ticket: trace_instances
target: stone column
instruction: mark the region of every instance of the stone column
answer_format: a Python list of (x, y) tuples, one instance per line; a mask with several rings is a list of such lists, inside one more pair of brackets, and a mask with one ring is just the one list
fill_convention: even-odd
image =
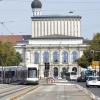
[(50, 76), (53, 77), (53, 49), (51, 47), (50, 52)]
[(58, 77), (61, 77), (61, 69), (62, 65), (61, 67), (62, 63), (62, 48), (59, 48), (59, 57), (60, 57), (59, 61), (59, 65), (58, 68), (59, 66), (58, 71)]
[(43, 56), (43, 51), (41, 47), (40, 52), (40, 67), (39, 65), (40, 75), (38, 75), (42, 78), (44, 78), (44, 69)]
[(30, 63), (34, 64), (32, 63), (34, 63), (33, 59), (34, 59), (32, 48), (30, 51)]
[(68, 64), (69, 70), (67, 71), (69, 71), (71, 66), (70, 66), (72, 62), (70, 61), (72, 61), (71, 58), (71, 50), (72, 49), (68, 48)]
[(31, 55), (30, 50), (26, 50), (26, 52), (25, 63), (26, 64), (32, 62), (30, 61)]

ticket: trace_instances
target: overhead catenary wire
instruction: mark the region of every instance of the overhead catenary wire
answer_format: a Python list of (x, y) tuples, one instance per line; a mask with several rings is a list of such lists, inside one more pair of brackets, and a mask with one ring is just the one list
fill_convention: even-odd
[[(84, 17), (85, 14), (89, 15), (87, 14), (91, 14), (95, 16), (100, 15), (100, 9), (99, 4), (100, 6), (100, 0), (92, 0), (94, 1), (86, 0), (88, 1), (83, 0), (79, 1), (80, 0), (41, 0), (41, 1), (43, 5), (42, 9), (43, 13), (54, 13), (54, 12), (56, 13), (60, 13), (61, 11), (61, 14), (63, 9), (63, 13), (67, 13), (68, 15), (69, 11), (73, 11), (74, 9), (74, 14), (78, 14), (82, 15), (82, 13)], [(19, 17), (22, 13), (23, 15), (27, 13), (28, 16), (29, 12), (30, 12), (29, 18), (30, 17), (32, 12), (31, 13), (31, 9), (30, 5), (33, 0), (0, 0), (0, 13), (1, 15), (7, 12), (9, 12), (9, 15), (11, 18), (13, 14), (13, 17), (15, 21), (15, 16), (17, 20), (19, 18), (21, 17)], [(58, 9), (57, 6), (55, 10), (54, 7), (51, 6), (51, 8), (48, 8), (48, 4), (51, 5), (55, 6), (54, 5), (58, 6)], [(67, 5), (73, 5), (71, 9), (69, 8), (68, 10)], [(65, 8), (59, 7), (59, 5), (64, 5)], [(13, 5), (16, 4), (16, 7), (11, 6), (12, 5)], [(10, 30), (8, 26), (5, 27), (7, 27), (10, 32)], [(45, 7), (47, 9), (44, 9), (44, 5)], [(80, 7), (83, 9), (78, 9)], [(89, 6), (89, 8), (85, 8), (87, 7)], [(16, 16), (14, 14), (15, 14), (16, 11)], [(13, 12), (15, 13), (12, 14), (12, 13)], [(23, 5), (24, 3), (24, 7)], [(75, 8), (74, 6), (75, 4)], [(6, 25), (6, 23), (4, 24)], [(10, 8), (9, 6), (10, 5)]]
[[(12, 35), (13, 35), (11, 31), (5, 24), (5, 22), (0, 22), (0, 23), (6, 31), (10, 33)], [(14, 21), (10, 21), (8, 22), (12, 22)]]

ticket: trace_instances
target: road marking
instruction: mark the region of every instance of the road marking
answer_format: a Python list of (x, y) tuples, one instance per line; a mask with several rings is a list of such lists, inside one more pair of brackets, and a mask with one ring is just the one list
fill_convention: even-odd
[(70, 96), (61, 95), (63, 96), (60, 97), (65, 98), (70, 98)]
[(64, 85), (71, 86), (76, 84), (66, 83), (55, 83), (55, 85)]

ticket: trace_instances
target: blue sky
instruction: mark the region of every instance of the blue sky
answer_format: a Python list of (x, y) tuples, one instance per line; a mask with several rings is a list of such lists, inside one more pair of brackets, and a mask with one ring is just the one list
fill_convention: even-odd
[[(83, 37), (86, 38), (91, 39), (96, 32), (100, 32), (100, 0), (41, 0), (42, 4), (42, 14), (45, 15), (72, 15), (68, 12), (71, 11), (75, 12), (72, 14), (74, 15), (78, 15), (82, 16), (81, 25), (81, 32)], [(32, 10), (30, 5), (31, 5), (32, 0), (0, 0), (0, 34), (4, 35), (17, 34), (27, 34), (31, 35), (31, 22)]]

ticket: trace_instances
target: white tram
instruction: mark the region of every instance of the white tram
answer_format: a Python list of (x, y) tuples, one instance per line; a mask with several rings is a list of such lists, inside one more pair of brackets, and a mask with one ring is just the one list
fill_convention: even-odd
[(5, 66), (1, 67), (0, 68), (0, 81), (4, 83), (8, 83), (17, 82), (23, 84), (38, 84), (39, 82), (39, 74), (38, 65), (32, 64), (28, 64), (30, 65), (22, 66), (15, 66), (3, 67)]
[(17, 66), (0, 66), (0, 82), (7, 83), (15, 82), (16, 80), (16, 70)]
[(32, 64), (30, 64), (26, 66), (27, 70), (27, 72), (26, 83), (30, 83), (29, 84), (33, 83), (34, 85), (34, 83), (37, 84), (39, 83), (39, 72), (38, 65)]

